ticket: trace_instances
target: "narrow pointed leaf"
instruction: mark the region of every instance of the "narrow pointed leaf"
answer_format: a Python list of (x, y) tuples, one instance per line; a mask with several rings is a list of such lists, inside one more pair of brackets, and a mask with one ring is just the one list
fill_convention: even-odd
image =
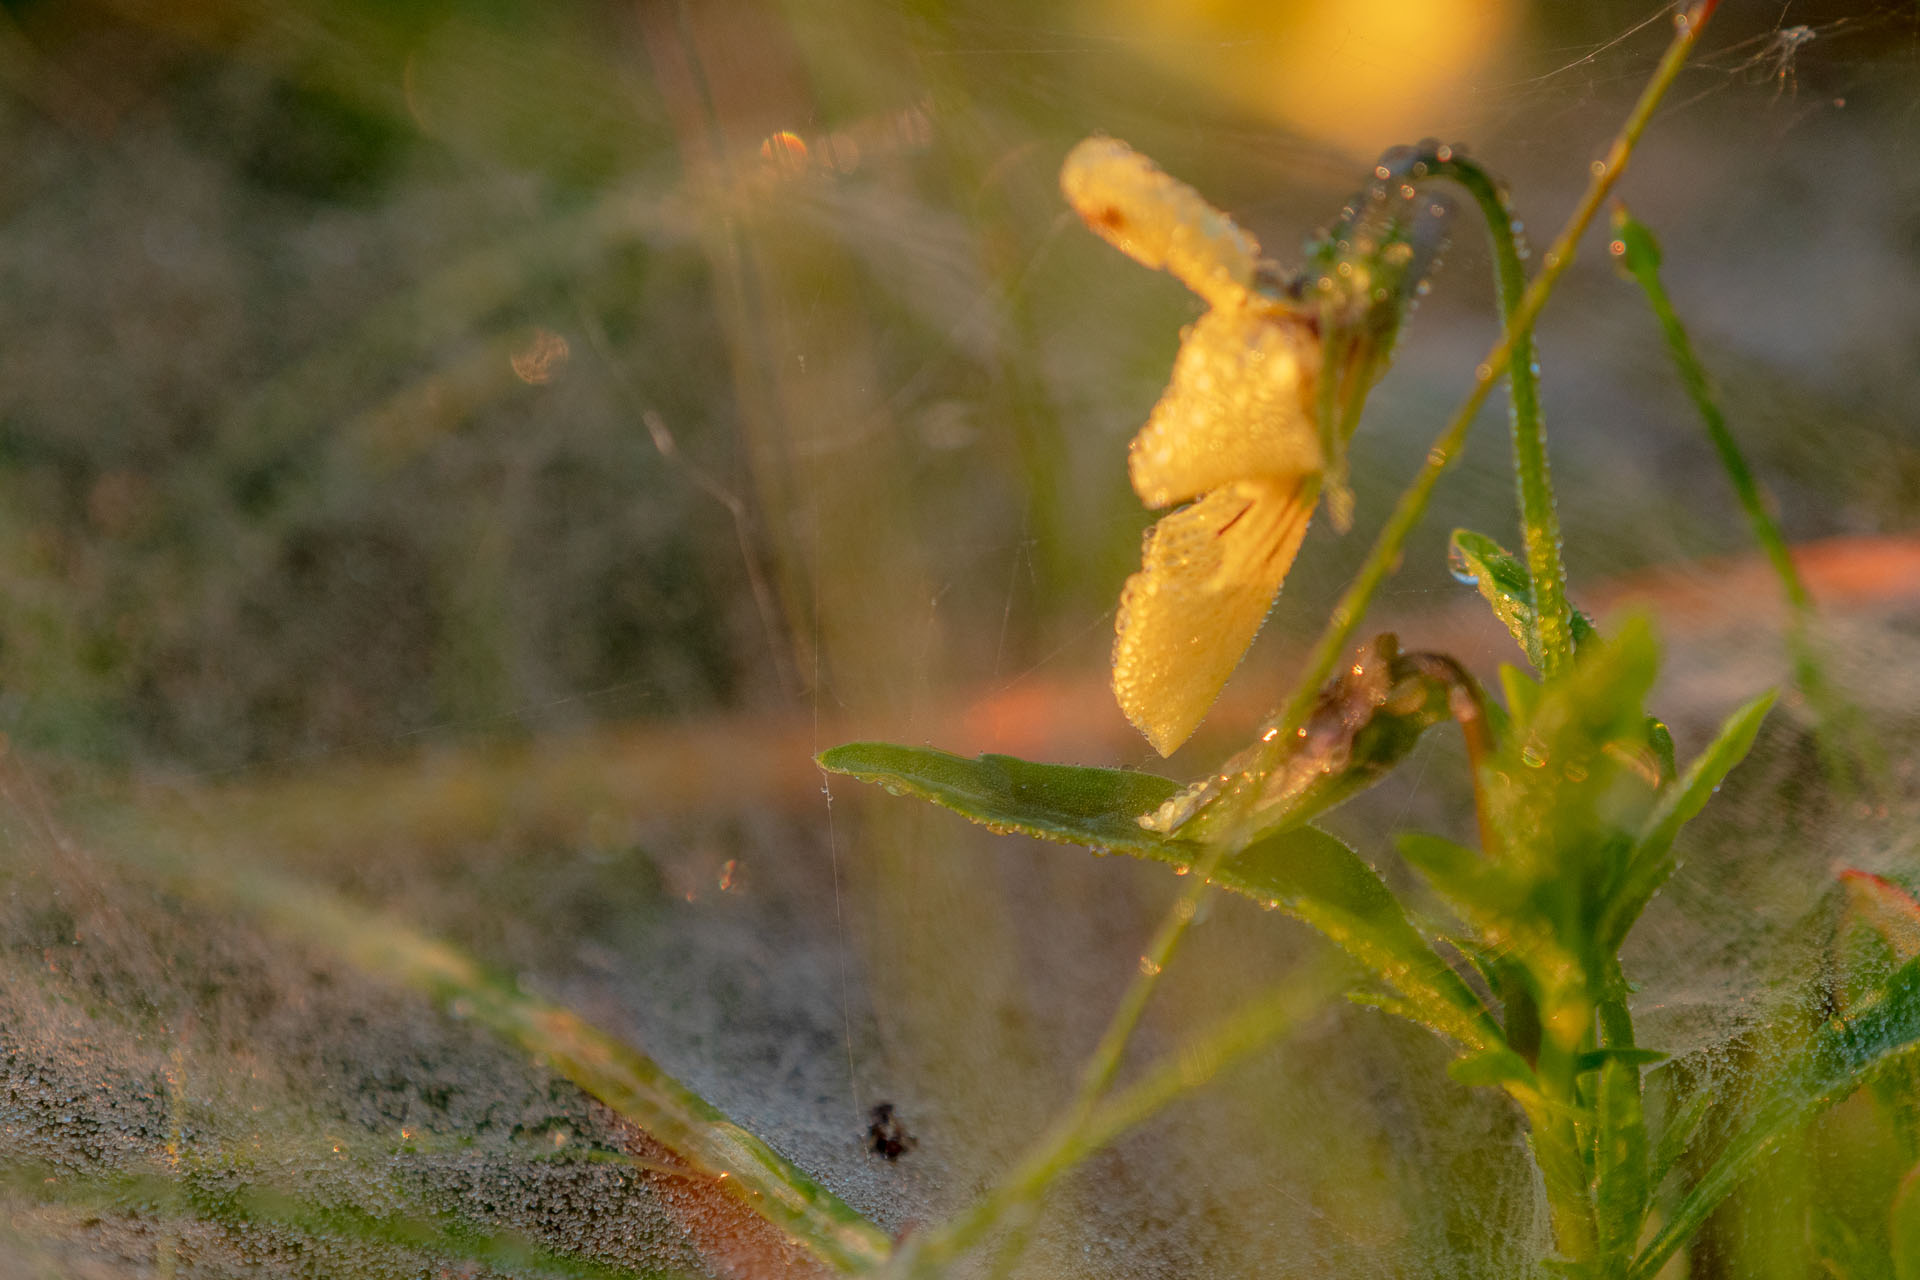
[(1711, 1108), (1714, 1097), (1711, 1091), (1702, 1089), (1689, 1095), (1670, 1112), (1660, 1133), (1652, 1155), (1649, 1176), (1649, 1187), (1658, 1188), (1690, 1148)]
[(820, 767), (932, 802), (992, 828), (1052, 841), (1167, 859), (1170, 852), (1198, 847), (1143, 828), (1136, 819), (1153, 811), (1182, 788), (1173, 780), (1141, 772), (1031, 762), (1007, 755), (986, 754), (970, 759), (935, 749), (859, 741), (831, 749), (818, 756)]
[(1638, 1067), (1655, 1065), (1668, 1059), (1669, 1055), (1661, 1051), (1634, 1047), (1607, 1047), (1584, 1052), (1576, 1059), (1576, 1071), (1582, 1073), (1599, 1070), (1610, 1062), (1619, 1062)]
[[(1185, 869), (1198, 860), (1203, 846), (1141, 828), (1135, 819), (1154, 810), (1180, 788), (1173, 781), (1144, 773), (1035, 763), (998, 754), (968, 759), (934, 749), (857, 742), (821, 754), (821, 767), (926, 799), (996, 830), (1146, 857)], [(1268, 835), (1224, 860), (1214, 874), (1214, 883), (1299, 918), (1319, 930), (1395, 991), (1417, 1021), (1472, 1047), (1480, 1047), (1495, 1031), (1477, 996), (1426, 943), (1375, 871), (1342, 842), (1313, 826), (1301, 825)]]
[(1608, 953), (1616, 951), (1649, 901), (1674, 869), (1673, 845), (1680, 828), (1699, 812), (1730, 771), (1745, 757), (1777, 695), (1771, 690), (1742, 706), (1727, 719), (1711, 744), (1689, 766), (1686, 773), (1665, 789), (1653, 812), (1648, 817), (1627, 860), (1625, 874), (1606, 911), (1599, 934), (1599, 946)]

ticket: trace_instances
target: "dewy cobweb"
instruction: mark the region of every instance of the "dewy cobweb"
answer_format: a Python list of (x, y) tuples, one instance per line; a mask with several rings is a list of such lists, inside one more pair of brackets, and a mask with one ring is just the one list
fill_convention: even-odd
[[(797, 9), (728, 26), (712, 6), (621, 8), (616, 28), (478, 11), (427, 28), (326, 4), (163, 29), (123, 6), (20, 6), (8, 16), (6, 236), (0, 238), (0, 762), (1, 1274), (805, 1276), (812, 1262), (534, 1054), (173, 877), (270, 869), (452, 945), (645, 1052), (890, 1233), (925, 1228), (964, 1207), (1059, 1114), (1167, 896), (1164, 867), (1077, 855), (836, 793), (845, 932), (810, 752), (842, 726), (901, 725), (1003, 751), (1144, 766), (1148, 753), (1080, 676), (1105, 662), (1113, 584), (1135, 565), (1144, 520), (1116, 459), (1159, 393), (1194, 298), (1065, 231), (1052, 181), (1064, 141), (1097, 122), (1198, 181), (1284, 257), (1365, 167), (1291, 130), (1267, 101), (1180, 77), (1129, 35), (1170, 5), (1070, 11), (990, 2), (948, 22), (857, 2), (831, 31)], [(1631, 199), (1664, 237), (1671, 286), (1796, 543), (1914, 527), (1916, 387), (1912, 5), (1726, 7), (1636, 163)], [(1041, 1276), (1522, 1277), (1551, 1235), (1518, 1120), (1497, 1097), (1450, 1083), (1432, 1039), (1373, 1010), (1339, 1003), (1093, 1159), (1046, 1202), (1016, 1274)], [(1702, 819), (1626, 952), (1645, 1038), (1735, 1093), (1779, 1061), (1779, 1024), (1823, 1018), (1839, 870), (1911, 875), (1919, 608), (1885, 541), (1832, 545), (1820, 633), (1830, 671), (1883, 735), (1893, 789), (1876, 798), (1828, 787), (1810, 708), (1786, 704)], [(1736, 571), (1747, 546), (1643, 311), (1590, 244), (1552, 311), (1546, 384), (1577, 603), (1651, 602), (1667, 653), (1653, 700), (1688, 754), (1737, 700), (1786, 676), (1768, 582)], [(1506, 178), (1533, 227), (1553, 225), (1652, 59), (1664, 5), (1539, 6), (1523, 43), (1393, 137), (1459, 137)], [(1460, 236), (1355, 438), (1356, 521), (1380, 510), (1493, 335), (1472, 237)], [(1207, 898), (1128, 1068), (1178, 1050), (1199, 1027), (1324, 956), (1320, 940), (1240, 897)], [(1510, 505), (1509, 477), (1484, 428), (1382, 601), (1407, 647), (1452, 652), (1484, 679), (1518, 654), (1445, 570), (1444, 530)], [(1220, 760), (1267, 707), (1358, 548), (1318, 530), (1195, 759)], [(1472, 829), (1453, 744), (1432, 739), (1396, 778), (1339, 814), (1340, 829), (1394, 877), (1390, 831)], [(1715, 1224), (1712, 1260), (1741, 1275), (1821, 1186), (1787, 1162), (1763, 1200)], [(648, 445), (645, 413), (753, 516), (742, 521)], [(514, 368), (532, 333), (566, 334), (573, 356), (538, 386)], [(1222, 67), (1289, 32), (1187, 34)], [(866, 1139), (881, 1102), (916, 1142), (889, 1162)], [(1352, 93), (1365, 59), (1332, 54), (1320, 97)]]

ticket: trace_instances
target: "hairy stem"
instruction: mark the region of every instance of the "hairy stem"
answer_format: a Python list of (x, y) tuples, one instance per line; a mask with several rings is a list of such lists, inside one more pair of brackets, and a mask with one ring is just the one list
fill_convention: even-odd
[(1433, 176), (1450, 179), (1468, 191), (1483, 212), (1493, 252), (1502, 322), (1511, 338), (1508, 362), (1510, 418), (1526, 560), (1532, 584), (1535, 622), (1543, 678), (1552, 679), (1564, 673), (1572, 663), (1573, 647), (1558, 519), (1554, 500), (1539, 392), (1539, 374), (1531, 327), (1516, 327), (1515, 318), (1527, 283), (1515, 232), (1515, 220), (1504, 192), (1478, 165), (1453, 156), (1432, 165)]

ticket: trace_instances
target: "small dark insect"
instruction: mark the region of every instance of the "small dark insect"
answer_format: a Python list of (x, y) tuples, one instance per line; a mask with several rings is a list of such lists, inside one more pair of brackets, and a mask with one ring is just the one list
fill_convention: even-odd
[(873, 1107), (867, 1133), (868, 1146), (872, 1152), (890, 1161), (894, 1161), (917, 1146), (917, 1139), (910, 1134), (896, 1114), (892, 1102), (882, 1102)]

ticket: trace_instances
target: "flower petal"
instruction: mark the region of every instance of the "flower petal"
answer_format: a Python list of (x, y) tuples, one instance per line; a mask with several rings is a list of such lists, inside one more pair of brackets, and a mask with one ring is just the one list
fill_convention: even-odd
[(1114, 656), (1114, 689), (1122, 711), (1164, 757), (1178, 747), (1197, 727), (1260, 628), (1302, 542), (1317, 494), (1317, 478), (1243, 480), (1222, 488), (1160, 520), (1145, 536), (1142, 570), (1129, 578), (1121, 598)]
[(1317, 335), (1302, 316), (1258, 305), (1232, 305), (1213, 309), (1185, 331), (1168, 388), (1129, 447), (1129, 470), (1136, 493), (1150, 506), (1165, 506), (1249, 477), (1295, 477), (1322, 470), (1323, 462), (1314, 404), (1320, 346)]
[(1166, 270), (1215, 306), (1243, 298), (1252, 285), (1260, 251), (1256, 240), (1187, 185), (1175, 179), (1125, 143), (1109, 137), (1091, 137), (1078, 144), (1065, 159), (1060, 180), (1063, 193), (1090, 228), (1137, 261), (1153, 268)]

